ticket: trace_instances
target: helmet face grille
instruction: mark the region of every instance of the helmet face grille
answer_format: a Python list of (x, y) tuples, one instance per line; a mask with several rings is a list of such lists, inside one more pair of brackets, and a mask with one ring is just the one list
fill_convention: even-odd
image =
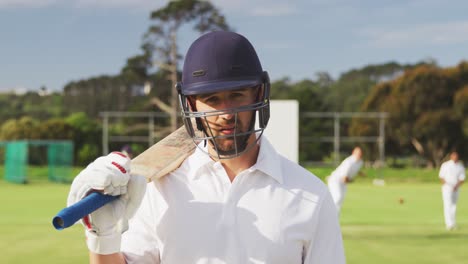
[[(216, 159), (228, 159), (236, 157), (249, 150), (256, 145), (264, 131), (264, 127), (258, 126), (256, 121), (263, 110), (269, 106), (268, 102), (262, 101), (246, 106), (236, 108), (210, 111), (204, 112), (191, 112), (188, 108), (183, 107), (182, 115), (185, 125), (188, 126), (187, 131), (188, 130), (195, 142), (206, 141), (211, 145), (214, 151), (213, 153), (207, 152), (210, 156)], [(212, 128), (209, 124), (208, 118), (224, 114), (230, 114), (234, 115), (233, 122), (235, 129), (234, 133), (230, 135), (215, 135)], [(241, 125), (238, 117), (241, 112), (252, 112), (253, 114), (250, 124), (245, 124)], [(229, 141), (233, 142), (232, 147), (227, 149), (222, 146), (222, 141)], [(258, 134), (255, 141), (249, 144), (248, 140), (252, 134)], [(202, 128), (196, 127), (198, 122), (206, 125)], [(201, 149), (206, 152), (207, 151), (203, 148)]]
[(249, 41), (244, 37), (236, 33), (224, 31), (215, 31), (206, 34), (197, 39), (190, 47), (186, 55), (183, 70), (181, 86), (181, 93), (187, 95), (216, 92), (219, 91), (237, 89), (241, 87), (248, 87), (256, 84), (260, 84), (263, 70), (255, 50)]

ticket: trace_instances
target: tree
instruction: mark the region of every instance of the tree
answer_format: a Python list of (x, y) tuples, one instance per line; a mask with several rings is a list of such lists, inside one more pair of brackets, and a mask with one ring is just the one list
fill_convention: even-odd
[(459, 72), (458, 72), (461, 83), (467, 84), (462, 87), (455, 93), (454, 100), (454, 110), (458, 118), (462, 119), (462, 129), (464, 134), (468, 139), (468, 118), (465, 118), (468, 116), (468, 62), (464, 61), (459, 64), (457, 68), (458, 68)]
[(76, 164), (81, 165), (87, 164), (96, 158), (100, 152), (101, 140), (101, 133), (102, 126), (95, 120), (90, 118), (83, 112), (78, 112), (70, 115), (65, 119), (65, 123), (70, 126), (73, 130), (74, 154)]
[(20, 120), (14, 119), (10, 119), (5, 122), (0, 128), (0, 140), (21, 140), (40, 139), (41, 135), (38, 128), (40, 124), (36, 119), (26, 116), (19, 119)]
[(372, 87), (379, 83), (392, 80), (402, 75), (405, 70), (414, 68), (423, 65), (433, 65), (435, 62), (423, 62), (425, 61), (414, 64), (399, 64), (395, 62), (391, 62), (375, 65), (368, 65), (362, 68), (356, 69), (352, 69), (342, 74), (339, 79), (335, 81), (323, 74), (318, 74), (317, 76), (322, 83), (327, 83), (328, 90), (325, 99), (330, 107), (329, 111), (346, 112), (357, 112), (364, 101)]
[(166, 6), (151, 13), (152, 24), (145, 35), (142, 49), (153, 57), (154, 66), (158, 67), (166, 72), (171, 82), (171, 94), (169, 106), (165, 105), (163, 101), (156, 98), (154, 100), (160, 107), (163, 110), (169, 111), (171, 118), (171, 129), (175, 130), (178, 126), (177, 122), (178, 96), (175, 86), (178, 78), (178, 63), (182, 56), (178, 53), (177, 34), (182, 25), (189, 23), (193, 23), (193, 29), (201, 33), (217, 30), (228, 30), (229, 28), (223, 15), (208, 1), (190, 0), (182, 0), (178, 1), (170, 1)]
[(144, 98), (143, 85), (136, 72), (127, 71), (123, 74), (112, 76), (104, 75), (76, 81), (68, 83), (64, 89), (64, 102), (68, 114), (75, 112), (84, 112), (92, 118), (98, 118), (101, 111), (127, 111), (136, 105), (144, 107), (145, 102), (142, 102), (142, 98)]
[(149, 52), (145, 51), (143, 55), (138, 55), (128, 58), (125, 66), (121, 70), (121, 74), (126, 81), (134, 84), (138, 84), (143, 85), (148, 78), (148, 70), (151, 66), (151, 61)]
[(271, 99), (286, 99), (290, 98), (290, 94), (292, 87), (292, 86), (291, 82), (289, 78), (286, 77), (275, 81), (271, 83), (270, 94)]
[(72, 139), (73, 135), (73, 131), (72, 127), (68, 124), (63, 119), (53, 118), (40, 123), (38, 127), (40, 135), (40, 139), (60, 140), (71, 139)]
[(468, 115), (468, 85), (466, 85), (457, 91), (454, 97), (454, 110), (457, 116), (462, 122), (462, 129), (465, 136), (468, 137), (468, 118), (466, 118)]
[[(296, 83), (292, 83), (287, 77), (271, 83), (271, 100), (284, 99), (290, 99), (297, 100), (299, 104), (299, 113), (310, 112), (315, 112), (326, 111), (327, 107), (323, 99), (324, 95), (323, 79), (319, 78), (320, 79), (316, 82), (306, 79), (300, 81)], [(320, 142), (301, 142), (299, 150), (300, 151), (299, 156), (300, 161), (319, 160), (328, 154), (326, 147), (324, 149), (324, 144)], [(328, 124), (322, 120), (316, 119), (309, 120), (306, 122), (301, 121), (300, 129), (299, 133), (301, 138), (326, 136)], [(322, 76), (328, 76), (326, 73)]]
[(29, 116), (34, 119), (43, 120), (54, 117), (60, 117), (63, 113), (64, 108), (62, 106), (62, 96), (56, 92), (41, 96), (36, 92), (30, 91), (23, 94), (7, 93), (0, 93), (0, 124), (6, 120), (15, 118), (18, 119), (24, 116)]
[[(464, 114), (466, 101), (464, 89), (468, 84), (467, 72), (463, 73), (464, 62), (457, 67), (443, 69), (433, 66), (423, 66), (407, 71), (397, 79), (379, 84), (374, 87), (362, 106), (361, 111), (383, 111), (391, 114), (387, 124), (386, 134), (391, 142), (397, 143), (401, 150), (411, 146), (415, 150), (428, 161), (428, 166), (439, 166), (445, 154), (453, 148), (466, 144), (466, 138), (463, 134), (462, 125), (464, 121)], [(371, 131), (363, 120), (355, 120), (353, 126), (353, 135), (368, 135), (377, 131)]]

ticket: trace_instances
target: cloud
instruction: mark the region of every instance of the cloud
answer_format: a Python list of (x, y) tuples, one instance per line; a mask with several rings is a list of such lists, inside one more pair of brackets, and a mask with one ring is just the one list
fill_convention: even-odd
[[(153, 10), (165, 6), (168, 1), (166, 0), (0, 0), (0, 9), (15, 8), (43, 8), (61, 5), (77, 8), (113, 8), (122, 9), (126, 8), (133, 9), (138, 9)], [(260, 0), (238, 0), (234, 1), (230, 0), (213, 0), (212, 2), (214, 6), (219, 8), (224, 11), (230, 12), (247, 14), (251, 16), (261, 16), (266, 17), (291, 15), (297, 13), (299, 9), (291, 3), (285, 5), (282, 1)]]
[(38, 8), (56, 6), (60, 4), (68, 5), (73, 7), (80, 8), (121, 8), (144, 9), (150, 9), (158, 8), (166, 4), (168, 2), (165, 0), (0, 0), (0, 9), (11, 8)]
[(0, 9), (3, 8), (34, 8), (43, 7), (51, 5), (59, 1), (57, 0), (0, 0)]
[(260, 47), (262, 47), (262, 49), (275, 51), (282, 50), (286, 50), (291, 49), (298, 48), (301, 46), (296, 42), (286, 42), (276, 41), (278, 42), (272, 41), (266, 41), (268, 42), (263, 42), (258, 45)]
[(73, 0), (74, 6), (82, 8), (127, 8), (146, 9), (150, 10), (164, 6), (168, 2), (164, 0)]
[(255, 16), (273, 17), (274, 16), (286, 16), (291, 15), (297, 13), (298, 10), (293, 6), (284, 4), (279, 4), (275, 5), (270, 5), (266, 8), (262, 6), (262, 7), (253, 8), (251, 14)]
[(367, 38), (372, 45), (378, 47), (399, 47), (413, 45), (446, 45), (468, 43), (468, 21), (453, 21), (455, 22), (432, 23), (417, 25), (411, 25), (399, 28), (369, 28), (359, 31), (358, 34)]
[(235, 0), (237, 1), (229, 0), (212, 0), (213, 5), (219, 8), (225, 12), (231, 12), (239, 14), (246, 14), (252, 16), (274, 17), (279, 16), (286, 16), (294, 14), (298, 12), (298, 8), (294, 4), (290, 2), (286, 5), (283, 1), (265, 0)]
[(0, 93), (11, 93), (20, 94), (24, 94), (28, 91), (29, 91), (26, 87), (19, 85), (15, 85), (17, 86), (9, 87), (0, 87)]

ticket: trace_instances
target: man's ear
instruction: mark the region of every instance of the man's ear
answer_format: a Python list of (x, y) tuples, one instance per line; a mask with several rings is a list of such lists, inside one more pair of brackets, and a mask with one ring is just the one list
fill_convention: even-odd
[(264, 97), (264, 95), (265, 89), (264, 84), (261, 84), (259, 88), (258, 97), (257, 99), (259, 100)]
[(195, 100), (196, 100), (195, 96), (188, 96), (187, 99), (188, 105), (191, 111), (194, 112), (196, 111), (196, 104)]
[[(196, 112), (196, 97), (194, 96), (189, 96), (187, 97), (188, 105), (189, 107), (192, 112)], [(200, 131), (204, 131), (202, 123), (200, 118), (196, 118), (196, 125), (198, 130)]]

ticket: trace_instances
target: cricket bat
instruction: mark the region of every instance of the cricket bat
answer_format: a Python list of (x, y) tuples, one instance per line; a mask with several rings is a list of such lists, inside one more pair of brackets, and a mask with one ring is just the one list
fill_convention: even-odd
[[(170, 173), (179, 167), (184, 160), (192, 153), (196, 147), (192, 139), (188, 134), (184, 126), (178, 129), (146, 150), (131, 161), (131, 174), (144, 176), (150, 181), (156, 180)], [(52, 220), (53, 225), (58, 231), (73, 225), (77, 221), (108, 203), (118, 198), (118, 196), (105, 195), (98, 192), (93, 192), (72, 206), (62, 209)]]

